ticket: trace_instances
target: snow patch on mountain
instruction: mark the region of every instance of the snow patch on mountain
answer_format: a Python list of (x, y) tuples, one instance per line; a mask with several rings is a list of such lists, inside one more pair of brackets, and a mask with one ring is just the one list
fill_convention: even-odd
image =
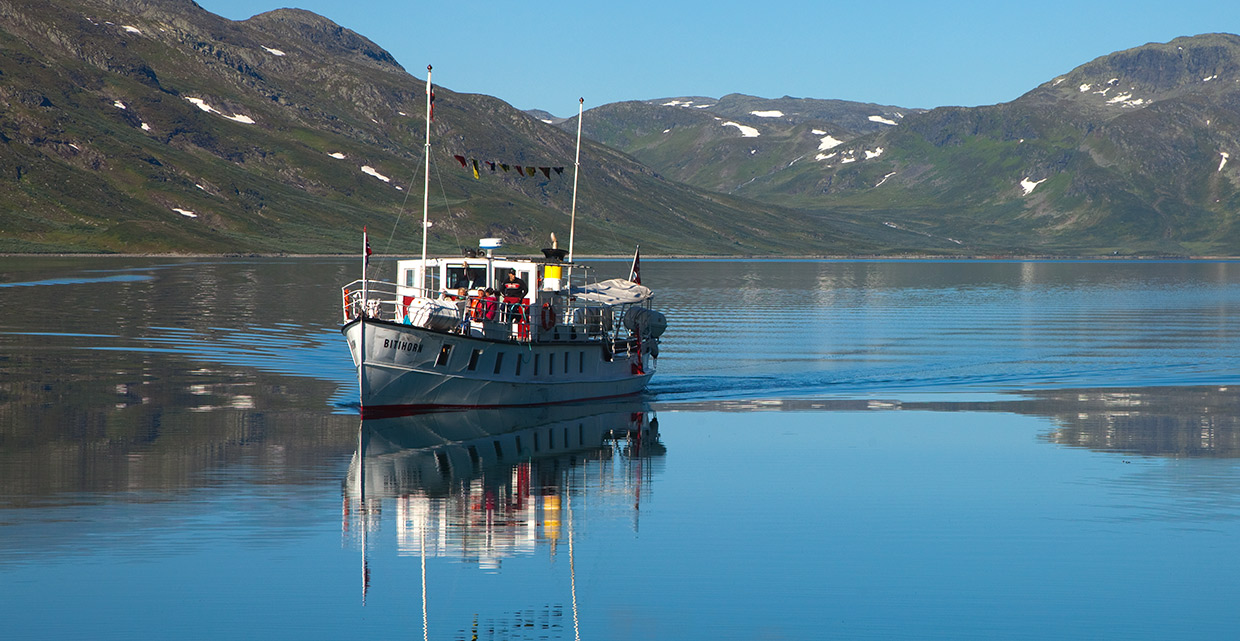
[(891, 125), (893, 126), (899, 124), (894, 121), (884, 117), (880, 115), (872, 115), (868, 117), (869, 121), (882, 124)]
[(1027, 177), (1020, 182), (1023, 192), (1026, 196), (1032, 193), (1033, 190), (1039, 185), (1046, 180), (1045, 178), (1037, 181), (1034, 181)]
[(378, 179), (386, 183), (390, 183), (390, 178), (383, 175), (376, 170), (372, 167), (367, 165), (361, 167), (361, 171)]
[(694, 101), (671, 100), (670, 102), (661, 103), (661, 106), (668, 106), (690, 108), (697, 108), (701, 109), (711, 107), (715, 104), (695, 104)]
[(818, 130), (814, 130), (814, 133), (821, 136), (818, 151), (824, 151), (829, 150), (839, 145), (843, 144), (843, 141), (836, 139), (829, 134)]
[(722, 123), (722, 126), (731, 126), (735, 127), (739, 130), (743, 137), (756, 137), (760, 136), (760, 132), (756, 128), (729, 121)]
[(205, 112), (218, 114), (230, 120), (245, 124), (255, 124), (254, 120), (248, 116), (241, 114), (228, 115), (224, 114), (205, 102), (203, 99), (194, 97), (186, 97), (185, 99), (195, 105), (201, 110)]
[(777, 110), (767, 110), (765, 111), (751, 111), (750, 114), (755, 116), (763, 118), (775, 118), (784, 117), (784, 112)]

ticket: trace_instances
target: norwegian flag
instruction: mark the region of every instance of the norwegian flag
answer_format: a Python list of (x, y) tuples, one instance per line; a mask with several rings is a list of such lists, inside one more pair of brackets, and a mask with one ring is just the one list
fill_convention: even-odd
[(373, 252), (370, 243), (368, 239), (368, 235), (365, 226), (364, 228), (364, 268), (368, 268), (369, 264), (369, 259)]

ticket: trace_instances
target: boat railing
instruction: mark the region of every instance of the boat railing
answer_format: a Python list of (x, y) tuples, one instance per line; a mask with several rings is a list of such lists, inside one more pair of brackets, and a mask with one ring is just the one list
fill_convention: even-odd
[[(420, 292), (423, 298), (438, 302), (435, 311), (440, 330), (522, 342), (534, 340), (588, 340), (608, 343), (612, 352), (627, 354), (639, 349), (639, 342), (625, 326), (623, 319), (630, 305), (613, 306), (540, 291), (533, 297), (535, 302), (512, 305), (495, 298), (489, 303), (478, 294), (457, 290), (427, 290)], [(399, 323), (411, 323), (409, 299), (417, 299), (418, 290), (405, 287), (398, 288), (394, 282), (373, 280), (356, 280), (342, 287), (341, 311), (343, 322), (349, 322), (364, 313), (367, 318)]]

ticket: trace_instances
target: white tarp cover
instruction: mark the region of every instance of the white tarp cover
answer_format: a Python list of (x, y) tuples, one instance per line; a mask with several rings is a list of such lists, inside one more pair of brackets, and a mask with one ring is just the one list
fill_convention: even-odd
[(574, 287), (569, 290), (569, 294), (580, 300), (592, 301), (609, 305), (632, 304), (639, 303), (652, 297), (652, 292), (649, 288), (625, 279), (616, 278), (580, 287)]

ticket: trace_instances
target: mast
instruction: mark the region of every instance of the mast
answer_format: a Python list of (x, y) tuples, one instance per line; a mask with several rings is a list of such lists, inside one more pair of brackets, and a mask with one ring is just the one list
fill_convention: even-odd
[(366, 395), (365, 373), (366, 345), (366, 327), (365, 320), (368, 301), (368, 277), (367, 272), (370, 249), (366, 225), (363, 229), (363, 251), (362, 290), (361, 299), (358, 310), (358, 327), (359, 331), (358, 346), (358, 370), (359, 392), (359, 414), (363, 414)]
[(584, 98), (579, 98), (579, 111), (574, 169), (574, 176), (572, 202), (570, 224), (570, 234), (568, 258), (569, 263), (573, 263), (573, 254), (575, 230), (575, 213), (577, 197), (577, 190), (580, 161), (580, 152), (582, 129), (582, 121)]
[(432, 66), (427, 64), (426, 95), (426, 126), (424, 150), (424, 187), (422, 233), (422, 258), (421, 281), (419, 287), (421, 291), (420, 295), (425, 295), (426, 283), (427, 235), (428, 224), (429, 188), (430, 140), (431, 123), (433, 115), (432, 108), (433, 95), (431, 78)]

